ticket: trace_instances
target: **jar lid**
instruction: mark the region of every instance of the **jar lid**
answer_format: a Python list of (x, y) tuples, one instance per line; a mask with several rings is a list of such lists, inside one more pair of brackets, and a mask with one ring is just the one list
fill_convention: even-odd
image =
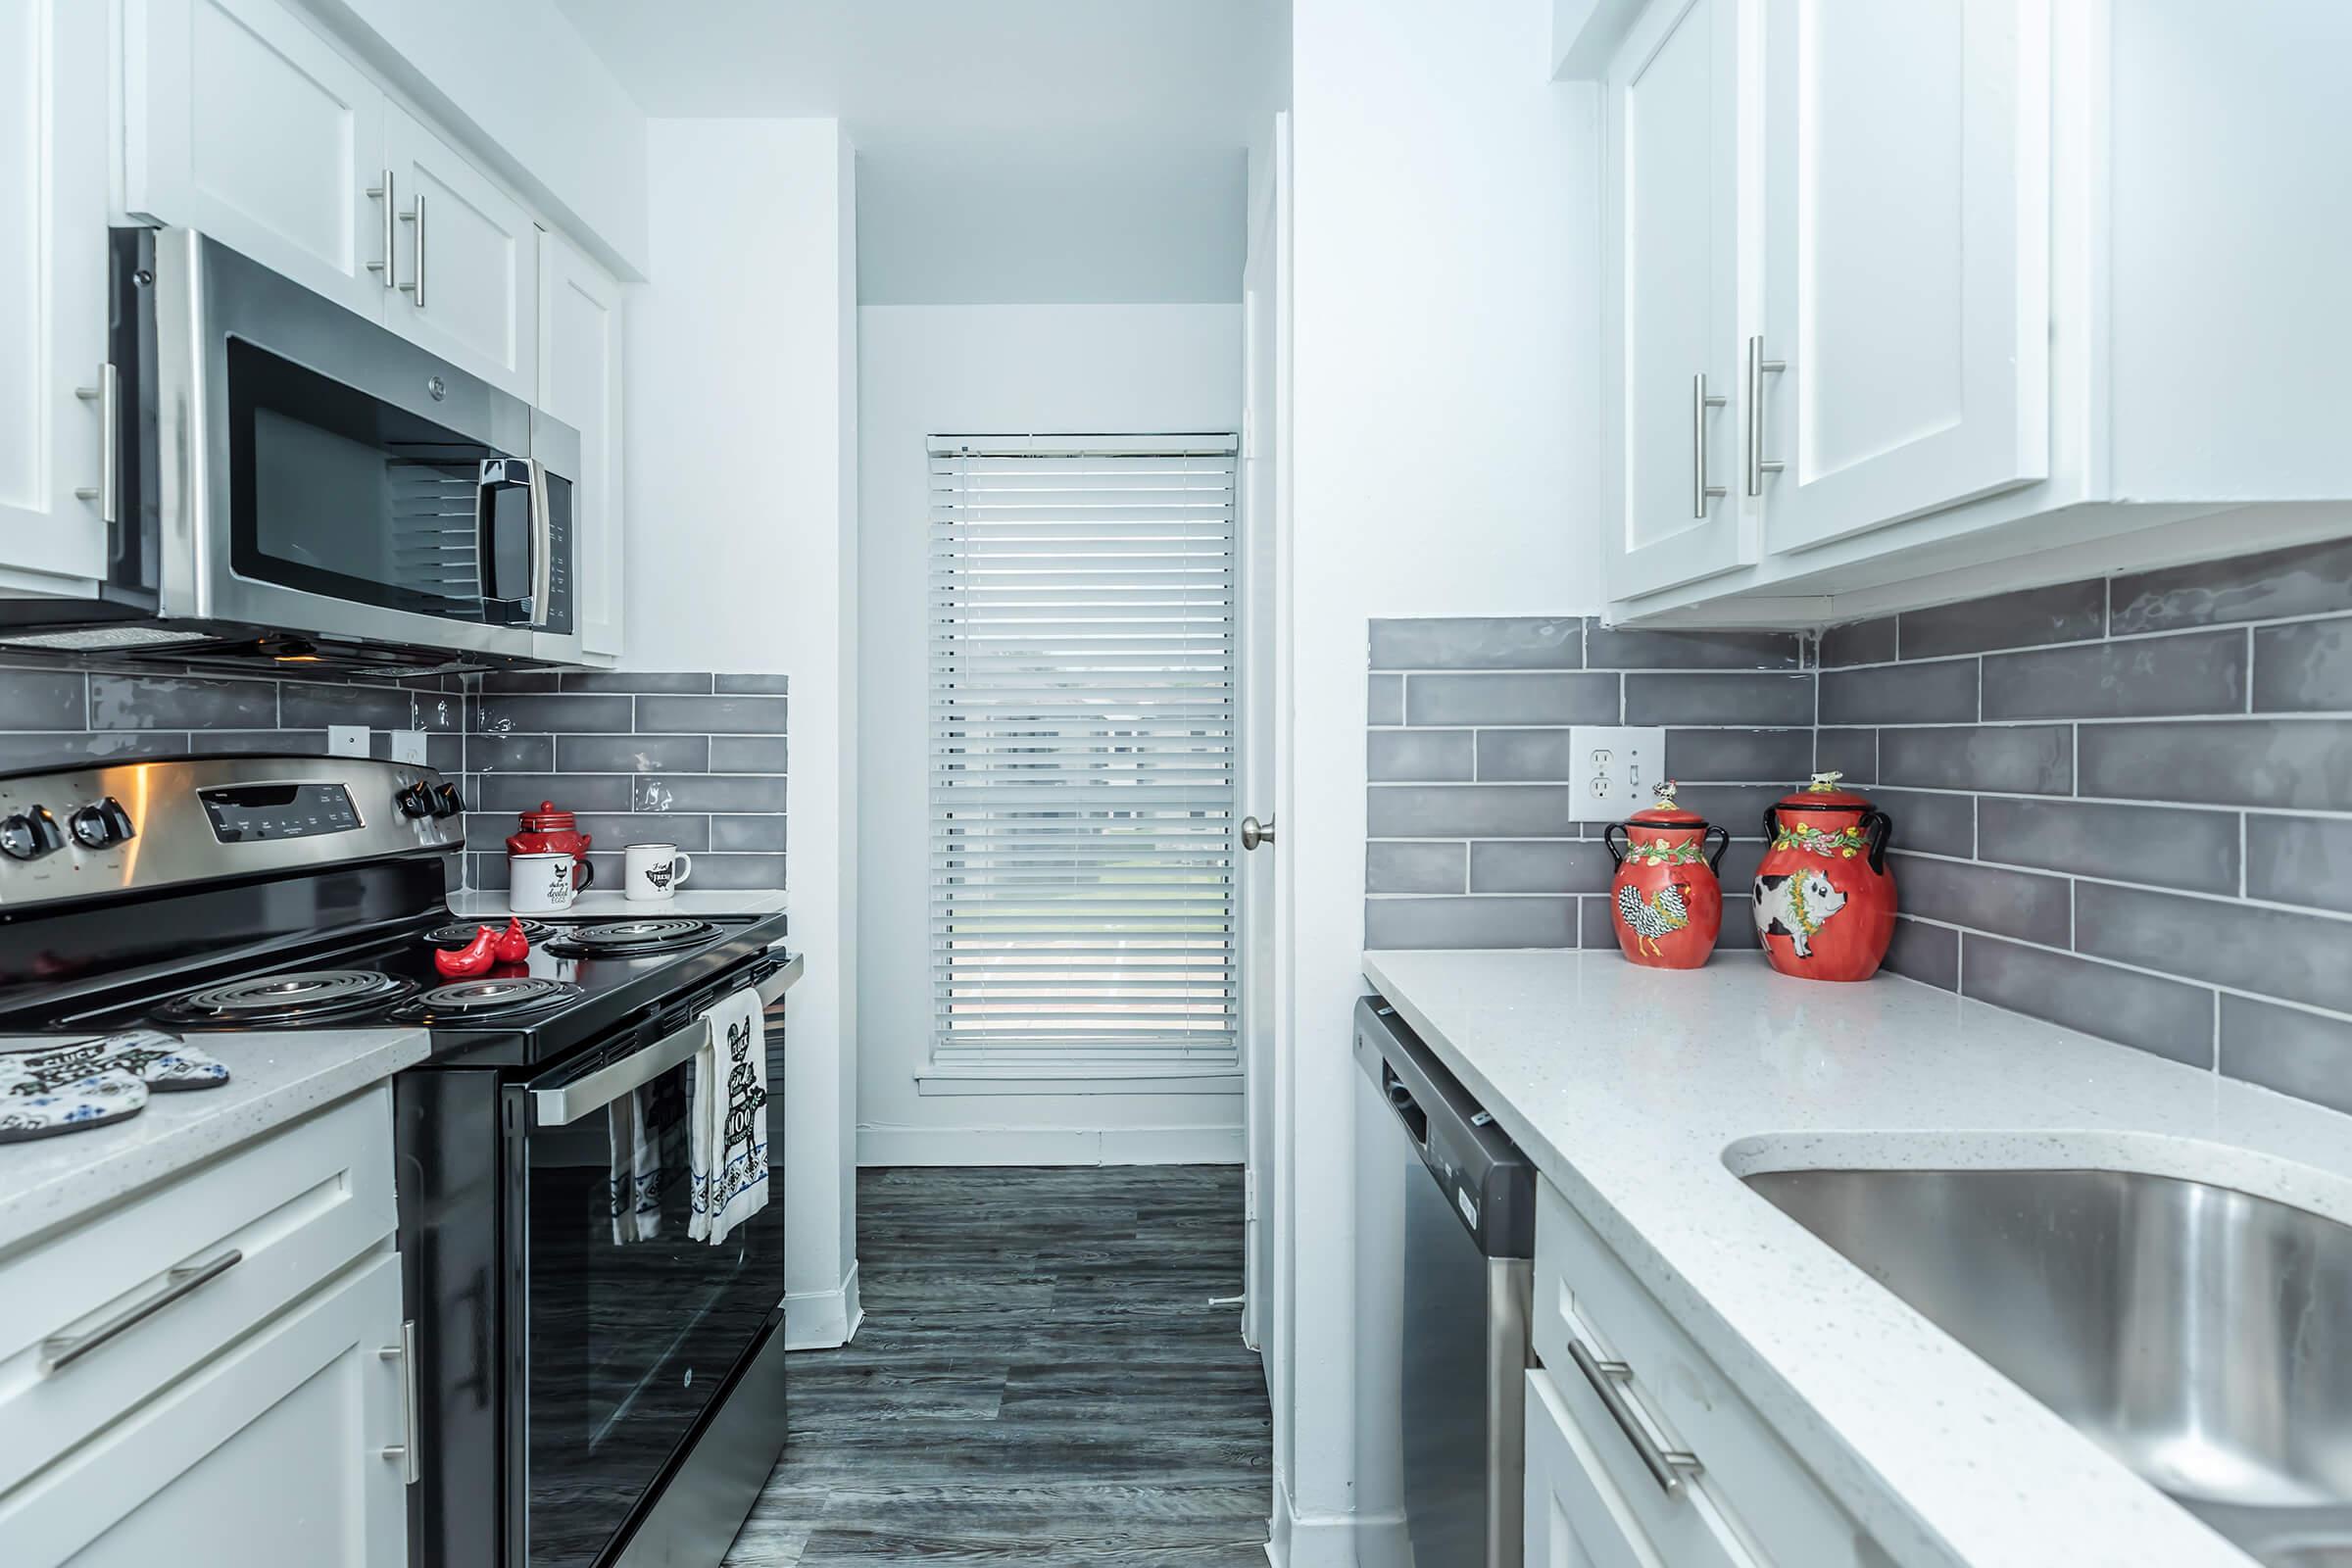
[(1676, 805), (1677, 783), (1671, 779), (1657, 787), (1654, 805), (1630, 816), (1626, 825), (1661, 828), (1706, 827), (1705, 817)]
[(1872, 804), (1867, 798), (1838, 788), (1842, 772), (1833, 770), (1814, 773), (1806, 786), (1784, 797), (1775, 805), (1778, 810), (1868, 810)]
[(542, 802), (536, 810), (524, 810), (518, 814), (524, 830), (539, 832), (573, 830), (577, 819), (572, 811), (556, 808), (552, 802)]

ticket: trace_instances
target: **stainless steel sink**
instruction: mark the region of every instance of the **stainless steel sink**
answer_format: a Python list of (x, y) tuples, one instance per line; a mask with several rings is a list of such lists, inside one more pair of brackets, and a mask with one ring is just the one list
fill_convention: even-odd
[(2132, 1173), (2082, 1170), (1802, 1170), (1747, 1175), (1748, 1185), (2054, 1411), (2270, 1568), (2352, 1568), (2352, 1228), (2286, 1204), (2192, 1181)]

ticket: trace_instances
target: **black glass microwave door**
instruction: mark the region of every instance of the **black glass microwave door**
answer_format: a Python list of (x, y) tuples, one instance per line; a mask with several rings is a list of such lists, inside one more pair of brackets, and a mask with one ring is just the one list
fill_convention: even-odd
[(528, 1405), (525, 1476), (529, 1563), (535, 1568), (589, 1562), (610, 1540), (785, 1294), (781, 1206), (774, 1202), (716, 1248), (688, 1237), (688, 1131), (693, 1064), (690, 1060), (617, 1102), (564, 1127), (532, 1131), (527, 1147), (528, 1305)]
[(231, 565), (238, 575), (322, 596), (456, 620), (482, 621), (486, 586), (523, 582), (528, 563), (527, 501), (495, 494), (489, 518), (476, 510), (482, 462), (506, 455), (232, 336), (226, 344), (229, 391)]

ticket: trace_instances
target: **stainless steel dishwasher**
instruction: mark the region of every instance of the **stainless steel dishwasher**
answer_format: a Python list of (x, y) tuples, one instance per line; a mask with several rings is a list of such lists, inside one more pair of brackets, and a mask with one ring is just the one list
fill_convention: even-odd
[(1412, 1562), (1422, 1568), (1519, 1568), (1523, 1556), (1524, 1394), (1529, 1339), (1534, 1202), (1532, 1168), (1510, 1140), (1383, 1000), (1365, 997), (1354, 1009), (1354, 1054), (1364, 1076), (1357, 1108), (1357, 1462), (1360, 1508), (1400, 1511)]

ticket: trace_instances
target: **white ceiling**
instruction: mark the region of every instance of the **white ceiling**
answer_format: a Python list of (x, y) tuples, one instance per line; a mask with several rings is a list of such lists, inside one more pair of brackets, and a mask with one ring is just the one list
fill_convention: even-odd
[(564, 12), (650, 116), (823, 116), (841, 119), (858, 152), (861, 297), (867, 304), (1239, 299), (1246, 148), (1288, 95), (1288, 0), (557, 0)]

